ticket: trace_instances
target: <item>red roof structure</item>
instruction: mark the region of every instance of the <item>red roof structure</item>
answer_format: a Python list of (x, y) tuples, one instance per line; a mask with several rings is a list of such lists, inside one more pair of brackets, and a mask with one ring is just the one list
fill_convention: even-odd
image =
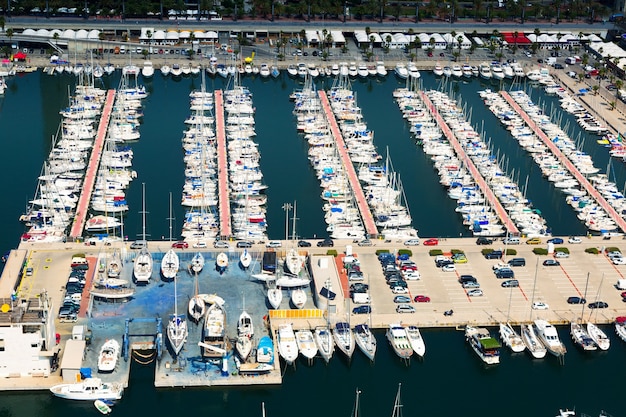
[(505, 41), (510, 45), (515, 45), (513, 44), (522, 45), (526, 45), (531, 44), (531, 41), (522, 33), (518, 32), (517, 37), (514, 36), (516, 35), (512, 32), (503, 32), (502, 34), (504, 38)]
[(19, 51), (21, 52), (17, 52), (13, 57), (15, 60), (24, 60), (28, 57), (27, 56), (24, 52)]

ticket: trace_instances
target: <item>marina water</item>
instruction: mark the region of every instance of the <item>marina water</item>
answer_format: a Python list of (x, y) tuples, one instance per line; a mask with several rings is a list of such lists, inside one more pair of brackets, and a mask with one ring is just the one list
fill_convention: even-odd
[[(554, 416), (559, 408), (574, 407), (593, 416), (604, 410), (616, 417), (626, 415), (622, 399), (621, 376), (626, 370), (626, 345), (615, 336), (612, 328), (605, 329), (613, 341), (610, 351), (583, 354), (570, 343), (565, 328), (559, 330), (569, 349), (563, 367), (552, 357), (532, 361), (526, 353), (513, 355), (503, 349), (501, 365), (485, 368), (466, 344), (460, 330), (422, 330), (428, 350), (423, 363), (414, 359), (408, 368), (389, 349), (382, 333), (377, 334), (380, 348), (374, 365), (356, 353), (350, 365), (337, 354), (327, 367), (319, 359), (312, 368), (299, 361), (296, 369), (286, 369), (281, 387), (154, 390), (152, 367), (133, 364), (130, 386), (114, 411), (117, 415), (178, 415), (183, 411), (221, 416), (261, 416), (261, 401), (270, 417), (331, 415), (350, 416), (357, 388), (361, 390), (361, 416), (391, 415), (397, 384), (402, 382), (403, 411), (405, 415), (474, 416), (495, 413), (511, 416)], [(69, 75), (49, 77), (41, 72), (10, 78), (5, 96), (0, 98), (0, 124), (4, 141), (0, 159), (2, 176), (4, 228), (0, 238), (0, 247), (6, 250), (16, 247), (23, 228), (18, 219), (35, 192), (38, 176), (59, 125), (59, 110), (68, 104), (68, 90), (75, 79)], [(288, 96), (300, 83), (283, 75), (277, 79), (243, 78), (241, 82), (252, 90), (256, 112), (256, 130), (268, 199), (268, 234), (273, 240), (285, 237), (285, 212), (282, 204), (297, 201), (297, 235), (306, 238), (326, 236), (319, 185), (307, 160), (307, 145), (297, 133)], [(188, 92), (201, 87), (201, 78), (164, 79), (159, 73), (145, 84), (150, 95), (145, 101), (140, 141), (134, 144), (133, 168), (139, 173), (128, 192), (130, 210), (125, 221), (124, 234), (133, 241), (141, 231), (141, 182), (146, 184), (147, 229), (151, 239), (169, 238), (169, 191), (179, 197), (184, 179), (181, 138), (189, 112)], [(352, 85), (369, 128), (373, 130), (380, 155), (387, 152), (403, 183), (415, 227), (421, 236), (469, 236), (430, 163), (412, 137), (390, 93), (404, 83), (391, 75), (384, 79), (355, 80)], [(487, 140), (511, 172), (546, 219), (554, 235), (585, 234), (585, 229), (559, 193), (542, 177), (538, 168), (482, 103), (476, 91), (501, 86), (477, 80), (442, 83), (430, 74), (422, 73), (423, 88), (440, 88), (460, 97), (476, 130), (484, 129)], [(44, 393), (0, 393), (0, 416), (57, 416), (73, 413), (97, 414), (92, 404), (63, 401)], [(609, 160), (608, 151), (596, 144), (597, 137), (583, 134), (572, 116), (557, 113), (562, 125), (569, 124), (571, 137), (576, 138), (604, 172)], [(558, 108), (558, 100), (522, 84), (547, 111)], [(610, 167), (610, 176), (619, 186), (626, 182), (624, 164), (614, 161)], [(174, 240), (182, 227), (183, 208), (175, 202)], [(227, 80), (207, 78), (207, 89), (227, 87)], [(116, 88), (119, 80), (115, 78), (104, 80), (105, 88)], [(331, 88), (333, 80), (319, 80), (319, 88)]]

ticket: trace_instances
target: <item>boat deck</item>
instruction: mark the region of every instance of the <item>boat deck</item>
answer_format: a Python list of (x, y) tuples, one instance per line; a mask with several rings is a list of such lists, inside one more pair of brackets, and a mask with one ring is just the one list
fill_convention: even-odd
[(373, 237), (378, 236), (378, 231), (371, 211), (367, 202), (356, 171), (348, 154), (346, 145), (332, 110), (327, 96), (325, 91), (321, 90), (318, 93), (325, 113), (331, 129), (332, 134), (337, 144), (337, 149), (345, 169), (353, 192), (355, 196), (357, 206), (361, 215), (366, 232), (368, 236)]
[(551, 151), (558, 159), (583, 187), (588, 194), (600, 205), (622, 231), (626, 233), (626, 221), (619, 214), (606, 200), (598, 191), (576, 167), (560, 150), (548, 136), (543, 131), (517, 103), (507, 92), (501, 91), (501, 95), (518, 114), (523, 118), (525, 122)]
[(95, 182), (104, 144), (106, 137), (115, 98), (116, 90), (108, 90), (92, 151), (88, 164), (83, 184), (82, 192), (77, 205), (75, 218), (70, 233), (70, 237), (75, 239), (81, 236), (85, 225), (92, 193)]
[(231, 237), (230, 204), (230, 195), (228, 183), (228, 165), (225, 126), (223, 90), (215, 90), (215, 115), (218, 161), (219, 206), (220, 228), (220, 235), (224, 237)]
[(467, 168), (481, 190), (481, 191), (504, 225), (509, 235), (519, 235), (519, 230), (489, 186), (471, 159), (467, 154), (452, 131), (442, 117), (426, 93), (420, 90), (420, 96), (448, 140), (454, 149), (459, 158)]

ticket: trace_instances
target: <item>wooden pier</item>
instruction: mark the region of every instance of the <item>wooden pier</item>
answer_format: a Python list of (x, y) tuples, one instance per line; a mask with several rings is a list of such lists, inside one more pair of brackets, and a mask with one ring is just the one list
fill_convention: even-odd
[(75, 218), (70, 233), (70, 238), (75, 239), (82, 235), (92, 194), (96, 179), (104, 144), (106, 137), (112, 110), (115, 99), (115, 90), (108, 90), (104, 106), (100, 120), (95, 141), (86, 172), (83, 184), (82, 192), (78, 201)]
[(356, 171), (348, 154), (347, 148), (325, 92), (320, 90), (318, 93), (325, 113), (331, 129), (331, 132), (337, 145), (337, 149), (348, 177), (348, 179), (356, 199), (357, 206), (361, 215), (365, 228), (366, 232), (369, 237), (375, 237), (378, 233), (371, 210), (367, 202)]
[(472, 160), (468, 156), (456, 137), (425, 92), (420, 91), (420, 96), (435, 119), (458, 156), (465, 165), (481, 190), (483, 194), (487, 199), (491, 207), (493, 207), (496, 213), (507, 230), (509, 235), (519, 235), (519, 230), (489, 186), (482, 175), (478, 170)]
[(590, 182), (586, 179), (569, 159), (561, 151), (547, 135), (542, 130), (507, 92), (501, 91), (500, 94), (523, 119), (526, 123), (551, 151), (557, 158), (575, 178), (582, 186), (585, 190), (605, 211), (622, 231), (626, 233), (626, 221), (620, 215), (606, 200)]
[(219, 206), (220, 228), (220, 235), (223, 237), (229, 237), (231, 233), (230, 204), (230, 196), (228, 180), (228, 165), (225, 128), (224, 107), (223, 94), (222, 90), (215, 90), (215, 113), (218, 161)]

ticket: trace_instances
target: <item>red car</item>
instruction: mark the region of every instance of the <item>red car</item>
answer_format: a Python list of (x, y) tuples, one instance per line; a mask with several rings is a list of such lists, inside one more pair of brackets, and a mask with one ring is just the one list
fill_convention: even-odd
[(185, 249), (189, 247), (188, 243), (184, 241), (179, 241), (172, 244), (172, 248), (176, 248)]
[(429, 302), (431, 301), (430, 297), (423, 295), (418, 295), (414, 297), (414, 301), (416, 302), (420, 302), (420, 303), (424, 302)]
[(423, 245), (428, 246), (434, 246), (438, 245), (438, 239), (436, 238), (432, 238), (425, 240), (423, 243)]
[(621, 293), (621, 297), (624, 298), (626, 298), (626, 291), (625, 291)]
[(402, 271), (415, 271), (417, 270), (417, 266), (414, 264), (411, 264), (407, 265), (402, 265), (401, 268)]

